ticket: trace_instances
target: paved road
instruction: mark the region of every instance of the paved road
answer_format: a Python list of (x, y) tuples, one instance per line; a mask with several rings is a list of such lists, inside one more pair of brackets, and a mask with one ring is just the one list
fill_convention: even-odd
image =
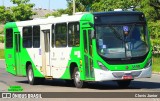
[(5, 68), (5, 60), (1, 59), (0, 60), (0, 68)]
[[(127, 88), (125, 89), (119, 88), (115, 82), (111, 81), (109, 81), (101, 83), (90, 83), (87, 88), (79, 89), (78, 89), (74, 87), (67, 87), (65, 81), (61, 80), (47, 80), (43, 83), (45, 84), (37, 85), (29, 85), (27, 80), (26, 77), (17, 77), (10, 74), (5, 71), (5, 67), (4, 62), (3, 60), (0, 60), (0, 91), (4, 92), (8, 91), (9, 86), (18, 85), (22, 87), (24, 92), (160, 92), (160, 75), (154, 74), (153, 73), (152, 78), (139, 79), (137, 80), (132, 81), (131, 85)], [(151, 100), (154, 101), (160, 101), (160, 99), (155, 99), (157, 100)]]

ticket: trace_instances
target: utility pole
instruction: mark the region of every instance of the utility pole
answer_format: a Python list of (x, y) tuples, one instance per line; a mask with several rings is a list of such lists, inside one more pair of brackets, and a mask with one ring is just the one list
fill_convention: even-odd
[(73, 0), (73, 15), (74, 15), (76, 11), (75, 10), (76, 6), (75, 5), (75, 0)]
[(4, 7), (4, 0), (2, 0), (3, 4)]
[(49, 12), (50, 10), (50, 0), (49, 1), (48, 7), (49, 7), (48, 10), (49, 8)]
[[(73, 16), (75, 14), (76, 10), (75, 0), (72, 0), (73, 4)], [(65, 0), (68, 1), (70, 0)]]

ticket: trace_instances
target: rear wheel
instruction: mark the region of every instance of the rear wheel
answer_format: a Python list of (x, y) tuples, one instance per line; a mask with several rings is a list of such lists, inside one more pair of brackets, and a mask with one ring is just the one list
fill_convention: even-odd
[(85, 87), (86, 83), (85, 82), (80, 80), (80, 71), (79, 73), (77, 66), (74, 70), (73, 74), (73, 78), (75, 87), (80, 88), (81, 88)]
[(32, 85), (39, 84), (44, 82), (44, 78), (38, 78), (34, 77), (34, 75), (33, 70), (31, 65), (29, 65), (27, 71), (27, 76), (29, 84)]
[(125, 81), (121, 80), (123, 81), (117, 81), (118, 86), (122, 88), (126, 88), (130, 85), (131, 81), (132, 80), (123, 80)]

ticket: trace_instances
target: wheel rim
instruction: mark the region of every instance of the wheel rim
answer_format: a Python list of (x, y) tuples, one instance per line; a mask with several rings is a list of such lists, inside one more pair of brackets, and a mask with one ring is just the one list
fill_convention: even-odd
[(30, 81), (34, 80), (33, 79), (33, 74), (31, 69), (29, 69), (29, 74), (28, 72), (29, 80)]
[(75, 74), (75, 80), (76, 84), (80, 84), (81, 83), (80, 78), (80, 73), (77, 71)]

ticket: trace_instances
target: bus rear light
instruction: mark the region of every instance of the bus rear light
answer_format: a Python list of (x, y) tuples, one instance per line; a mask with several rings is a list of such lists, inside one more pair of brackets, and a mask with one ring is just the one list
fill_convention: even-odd
[(105, 71), (109, 71), (107, 67), (105, 66), (100, 62), (98, 62), (99, 67), (103, 70)]

